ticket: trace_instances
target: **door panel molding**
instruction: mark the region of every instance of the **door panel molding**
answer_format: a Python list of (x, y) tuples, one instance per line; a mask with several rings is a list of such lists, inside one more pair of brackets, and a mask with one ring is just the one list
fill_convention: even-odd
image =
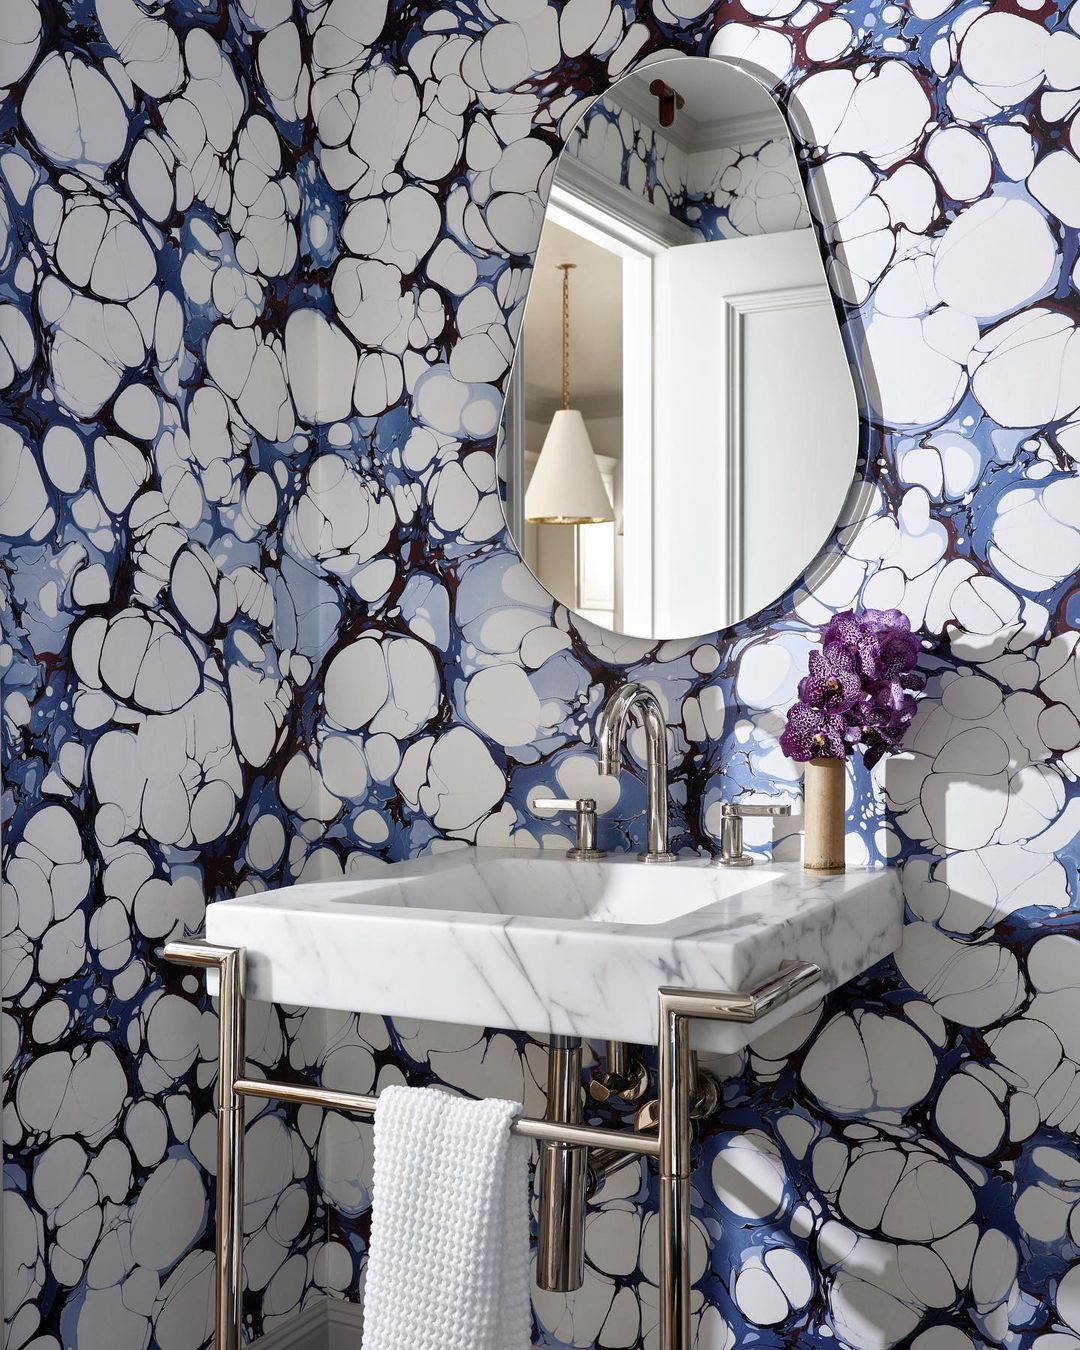
[(743, 572), (744, 524), (742, 507), (745, 418), (744, 380), (746, 365), (746, 317), (756, 314), (832, 305), (828, 284), (816, 282), (802, 285), (760, 288), (723, 296), (726, 405), (726, 432), (723, 518), (726, 525), (726, 603), (728, 616), (743, 613)]

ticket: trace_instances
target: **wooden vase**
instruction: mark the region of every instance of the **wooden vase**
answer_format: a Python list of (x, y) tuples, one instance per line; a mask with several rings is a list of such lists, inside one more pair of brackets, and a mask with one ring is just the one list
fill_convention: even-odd
[(843, 759), (815, 758), (806, 763), (804, 779), (804, 869), (819, 872), (838, 873), (845, 871), (845, 810), (846, 764)]

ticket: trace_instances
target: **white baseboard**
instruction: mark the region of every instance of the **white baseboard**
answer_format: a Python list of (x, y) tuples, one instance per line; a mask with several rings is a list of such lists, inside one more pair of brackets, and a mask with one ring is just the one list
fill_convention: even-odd
[(304, 1350), (360, 1350), (362, 1326), (362, 1310), (359, 1304), (328, 1297), (324, 1297), (312, 1303), (299, 1314), (278, 1326), (264, 1336), (253, 1342), (249, 1350)]
[(328, 1334), (328, 1350), (360, 1350), (363, 1320), (362, 1306), (358, 1303), (334, 1299), (326, 1299), (326, 1315)]

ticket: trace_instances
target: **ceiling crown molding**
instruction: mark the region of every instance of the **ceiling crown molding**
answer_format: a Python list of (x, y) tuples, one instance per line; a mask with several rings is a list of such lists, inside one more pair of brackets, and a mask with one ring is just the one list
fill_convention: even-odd
[(780, 137), (789, 139), (790, 132), (782, 114), (778, 111), (761, 111), (696, 124), (699, 130), (690, 153), (694, 153), (728, 147), (737, 147), (749, 144), (759, 145), (768, 140)]
[[(615, 222), (624, 222), (665, 247), (701, 241), (701, 236), (686, 224), (671, 215), (667, 209), (656, 205), (607, 178), (592, 166), (571, 155), (564, 154), (559, 162), (556, 183), (567, 194), (596, 209)], [(565, 203), (573, 213), (573, 200)]]

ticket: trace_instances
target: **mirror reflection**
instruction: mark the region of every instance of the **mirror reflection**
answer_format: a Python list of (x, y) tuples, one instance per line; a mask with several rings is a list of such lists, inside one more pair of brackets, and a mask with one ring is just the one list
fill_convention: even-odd
[(557, 165), (504, 411), (500, 453), (508, 525), (523, 558), (552, 595), (580, 615), (618, 633), (654, 639), (693, 637), (737, 622), (780, 597), (813, 560), (836, 523), (855, 470), (858, 424), (852, 383), (786, 121), (769, 95), (751, 78), (716, 60), (689, 57), (660, 61), (618, 82), (580, 118)]

